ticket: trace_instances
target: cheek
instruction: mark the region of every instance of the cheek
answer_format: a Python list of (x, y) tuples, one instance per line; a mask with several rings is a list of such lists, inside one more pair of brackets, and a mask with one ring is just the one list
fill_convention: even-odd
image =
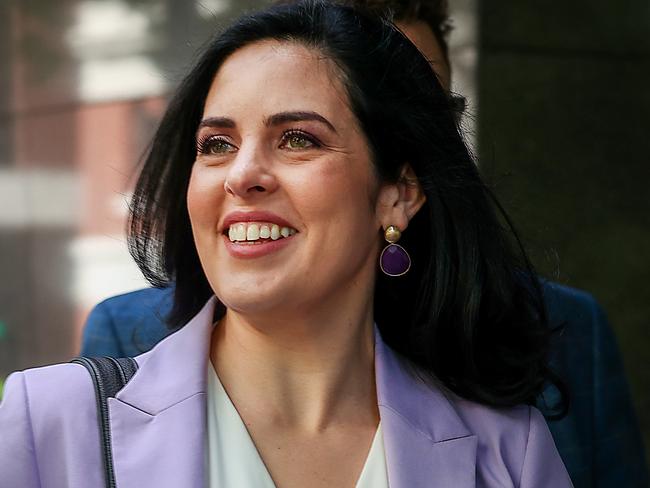
[(328, 221), (336, 215), (338, 205), (340, 204), (340, 198), (337, 194), (337, 192), (332, 190), (334, 187), (331, 183), (335, 182), (335, 178), (331, 178), (331, 175), (317, 174), (313, 174), (309, 179), (304, 181), (294, 193), (299, 198), (299, 202), (296, 202), (296, 206), (308, 222), (315, 223), (323, 221)]
[(222, 198), (224, 193), (222, 179), (199, 168), (195, 168), (192, 172), (188, 187), (187, 198), (187, 204), (190, 220), (194, 230), (203, 223), (211, 222), (214, 223), (215, 216), (218, 209), (218, 205)]
[(368, 223), (368, 217), (374, 208), (371, 204), (372, 183), (374, 180), (368, 176), (367, 172), (355, 166), (354, 162), (346, 160), (324, 165), (303, 174), (300, 179), (294, 179), (292, 185), (294, 189), (293, 193), (300, 201), (299, 205), (296, 201), (296, 206), (304, 211), (304, 217), (345, 225), (349, 225), (355, 220), (362, 218)]
[(375, 206), (372, 202), (372, 195), (374, 192), (374, 177), (366, 171), (357, 171), (351, 175), (348, 173), (338, 180), (332, 188), (330, 193), (333, 197), (340, 213), (339, 219), (346, 224), (347, 230), (357, 237), (373, 235), (377, 224), (377, 220), (375, 210)]

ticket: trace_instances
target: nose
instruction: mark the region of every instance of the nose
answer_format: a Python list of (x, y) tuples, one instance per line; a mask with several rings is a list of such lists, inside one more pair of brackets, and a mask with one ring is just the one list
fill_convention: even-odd
[(272, 193), (277, 187), (277, 180), (271, 169), (270, 160), (268, 156), (259, 148), (252, 146), (246, 148), (242, 147), (237, 154), (236, 158), (232, 161), (224, 183), (224, 188), (227, 194), (241, 198), (250, 198), (261, 193)]

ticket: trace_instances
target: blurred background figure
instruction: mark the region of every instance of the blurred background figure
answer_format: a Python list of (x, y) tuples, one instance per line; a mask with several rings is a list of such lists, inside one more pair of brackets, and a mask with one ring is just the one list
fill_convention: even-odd
[[(4, 280), (0, 288), (0, 378), (15, 369), (67, 359), (78, 352), (82, 326), (91, 307), (103, 298), (147, 286), (127, 253), (124, 235), (126, 204), (138, 161), (165, 106), (165, 98), (204, 40), (232, 17), (264, 1), (74, 0), (57, 1), (3, 2), (0, 6), (0, 244)], [(454, 29), (450, 39), (452, 90), (468, 98), (470, 115), (462, 121), (476, 147), (482, 169), (492, 180), (535, 256), (540, 273), (557, 281), (592, 292), (608, 311), (621, 348), (646, 444), (650, 442), (650, 309), (646, 289), (650, 271), (650, 205), (644, 188), (650, 176), (647, 166), (650, 95), (645, 88), (650, 71), (648, 30), (650, 6), (638, 0), (622, 5), (577, 1), (560, 14), (541, 5), (504, 2), (496, 5), (466, 0), (450, 1)], [(597, 398), (626, 390), (625, 378), (594, 369), (593, 357), (602, 358), (617, 351), (606, 324), (588, 336), (574, 338), (586, 367), (579, 374), (585, 384), (579, 395)], [(596, 425), (606, 419), (625, 424), (627, 411), (613, 402), (605, 412), (599, 403), (581, 425)], [(576, 294), (576, 302), (594, 304), (583, 321), (607, 324), (601, 310), (589, 296)], [(601, 464), (614, 457), (632, 459), (637, 452), (595, 451)], [(576, 486), (600, 486), (591, 473), (572, 473)], [(564, 301), (556, 321), (573, 313), (571, 302)], [(601, 426), (601, 431), (619, 435), (615, 424)], [(562, 453), (580, 460), (584, 452)], [(603, 385), (595, 378), (611, 378)], [(151, 337), (139, 337), (144, 346)], [(632, 465), (624, 475), (634, 476)]]

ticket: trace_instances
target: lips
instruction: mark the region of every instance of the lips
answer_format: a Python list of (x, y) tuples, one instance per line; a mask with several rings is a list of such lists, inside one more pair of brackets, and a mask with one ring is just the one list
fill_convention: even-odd
[(261, 257), (275, 252), (287, 246), (299, 231), (285, 219), (271, 212), (265, 211), (252, 211), (248, 212), (238, 211), (226, 215), (221, 226), (221, 230), (226, 248), (233, 257), (247, 259)]

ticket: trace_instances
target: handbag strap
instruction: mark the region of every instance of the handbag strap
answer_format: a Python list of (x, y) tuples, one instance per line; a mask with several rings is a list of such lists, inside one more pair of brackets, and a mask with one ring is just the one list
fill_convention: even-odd
[(106, 488), (116, 488), (115, 476), (113, 462), (109, 421), (108, 398), (114, 397), (134, 375), (138, 368), (137, 362), (132, 358), (123, 358), (101, 357), (96, 358), (86, 357), (79, 357), (70, 362), (85, 366), (93, 381), (97, 403), (98, 417), (106, 483)]

